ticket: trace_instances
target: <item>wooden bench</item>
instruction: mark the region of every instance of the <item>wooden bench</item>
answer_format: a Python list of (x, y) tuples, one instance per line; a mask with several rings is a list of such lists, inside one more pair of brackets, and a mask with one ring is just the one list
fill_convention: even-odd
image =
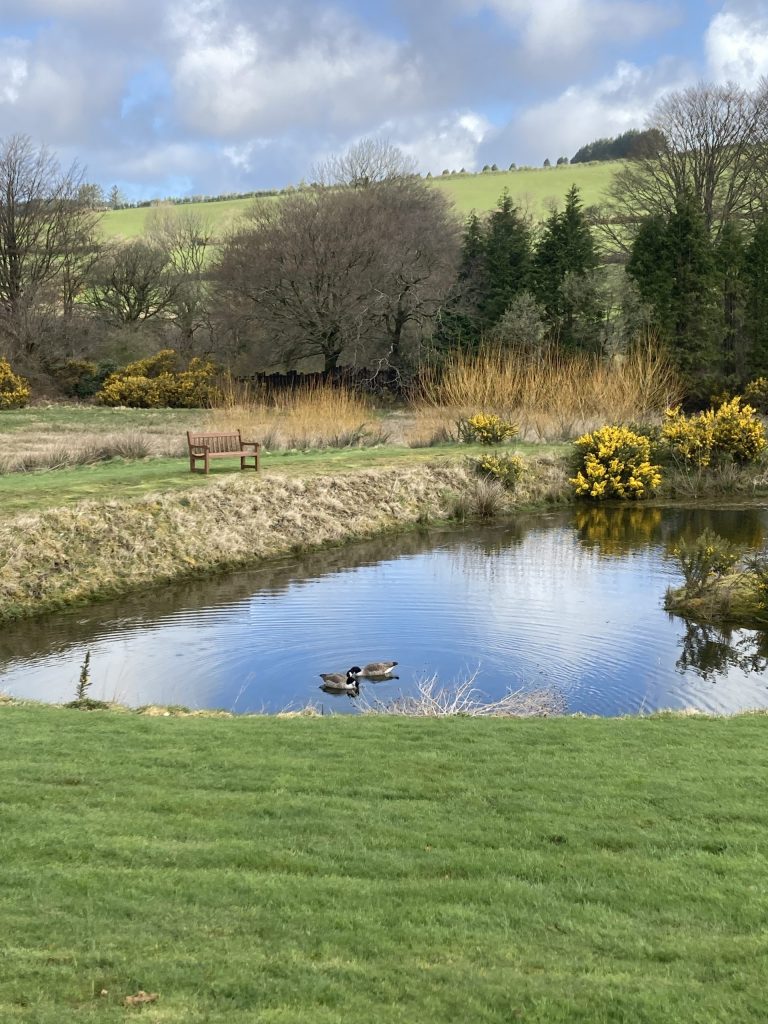
[[(210, 458), (239, 457), (241, 470), (252, 468), (258, 472), (260, 461), (260, 443), (242, 440), (240, 430), (228, 433), (197, 433), (187, 432), (189, 452), (190, 472), (198, 472), (196, 462), (202, 460), (204, 464), (203, 472), (208, 475), (210, 466)], [(246, 459), (254, 459), (252, 467), (246, 464)]]

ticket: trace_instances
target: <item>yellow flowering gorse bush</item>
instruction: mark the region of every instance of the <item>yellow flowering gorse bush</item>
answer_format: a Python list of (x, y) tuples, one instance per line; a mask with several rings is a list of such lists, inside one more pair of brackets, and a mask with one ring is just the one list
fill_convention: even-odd
[(6, 359), (0, 357), (0, 409), (14, 409), (26, 406), (31, 391), (26, 380), (13, 372), (9, 363)]
[(495, 414), (483, 413), (477, 413), (471, 417), (458, 421), (458, 432), (460, 439), (466, 443), (479, 443), (485, 445), (500, 444), (518, 434), (518, 427)]
[(103, 404), (111, 406), (119, 405), (140, 408), (166, 407), (179, 408), (199, 408), (211, 405), (216, 392), (215, 383), (216, 368), (213, 363), (196, 358), (191, 359), (188, 370), (175, 371), (177, 355), (171, 350), (165, 350), (152, 357), (126, 366), (123, 370), (109, 376), (96, 397)]
[(765, 429), (754, 408), (747, 404), (742, 405), (742, 398), (736, 396), (718, 407), (687, 417), (677, 407), (666, 411), (662, 434), (673, 455), (685, 463), (702, 469), (726, 458), (741, 463), (756, 461), (766, 447)]
[(621, 426), (605, 426), (579, 438), (574, 443), (578, 464), (576, 475), (571, 480), (577, 496), (600, 500), (609, 498), (630, 499), (639, 499), (647, 496), (657, 488), (661, 480), (659, 467), (651, 464), (650, 439)]
[(481, 475), (495, 479), (502, 483), (507, 489), (512, 489), (522, 476), (525, 468), (525, 461), (518, 455), (495, 454), (489, 453), (474, 461), (475, 469)]

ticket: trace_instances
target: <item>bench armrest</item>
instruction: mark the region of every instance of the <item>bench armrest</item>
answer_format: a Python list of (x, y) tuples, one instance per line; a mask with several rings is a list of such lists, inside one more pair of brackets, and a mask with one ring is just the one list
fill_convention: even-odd
[(210, 451), (209, 445), (203, 444), (190, 444), (189, 449), (191, 453), (198, 453), (204, 454)]
[(244, 446), (248, 445), (253, 447), (258, 450), (261, 446), (261, 442), (252, 441), (248, 441), (242, 440), (241, 443)]

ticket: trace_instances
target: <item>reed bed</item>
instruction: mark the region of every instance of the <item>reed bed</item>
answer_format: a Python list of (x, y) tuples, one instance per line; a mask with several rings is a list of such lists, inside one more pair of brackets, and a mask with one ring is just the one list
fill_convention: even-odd
[(421, 422), (414, 430), (415, 438), (428, 434), (430, 421), (433, 431), (478, 411), (493, 412), (515, 422), (523, 438), (539, 441), (567, 440), (605, 423), (655, 422), (664, 410), (678, 400), (681, 391), (669, 358), (651, 342), (635, 345), (627, 355), (610, 360), (586, 353), (566, 353), (555, 348), (538, 358), (499, 348), (486, 348), (476, 354), (456, 353), (449, 356), (441, 368), (425, 376), (421, 389)]
[(271, 390), (229, 378), (223, 383), (219, 405), (210, 412), (207, 425), (210, 430), (239, 428), (250, 437), (261, 440), (266, 450), (359, 447), (385, 443), (390, 436), (376, 421), (375, 413), (368, 399), (349, 388), (326, 382), (311, 381), (292, 390)]

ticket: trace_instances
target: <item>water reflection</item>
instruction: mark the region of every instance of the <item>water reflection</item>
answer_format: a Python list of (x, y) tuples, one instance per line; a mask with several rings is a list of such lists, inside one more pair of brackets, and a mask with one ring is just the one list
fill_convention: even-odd
[(681, 639), (681, 653), (676, 662), (677, 669), (681, 674), (693, 669), (701, 678), (711, 681), (727, 676), (730, 670), (734, 668), (745, 674), (764, 673), (768, 665), (768, 634), (750, 630), (721, 629), (711, 625), (700, 625), (684, 619), (685, 631)]
[(274, 710), (321, 699), (335, 711), (354, 712), (354, 701), (328, 699), (318, 690), (319, 674), (382, 658), (398, 660), (399, 680), (375, 684), (378, 699), (409, 692), (421, 676), (436, 674), (444, 684), (478, 670), (478, 686), (493, 699), (509, 687), (531, 689), (554, 686), (565, 693), (570, 711), (615, 714), (664, 707), (698, 707), (719, 712), (768, 704), (765, 680), (768, 646), (765, 635), (751, 631), (725, 632), (694, 626), (663, 612), (665, 588), (679, 579), (669, 553), (682, 536), (695, 536), (707, 527), (747, 547), (764, 545), (768, 513), (758, 506), (697, 509), (633, 506), (620, 508), (584, 507), (528, 516), (491, 528), (413, 533), (267, 563), (254, 570), (150, 590), (122, 599), (6, 627), (0, 636), (0, 689), (41, 699), (70, 700), (85, 651), (92, 650), (93, 697), (136, 703), (171, 703), (248, 710)]

